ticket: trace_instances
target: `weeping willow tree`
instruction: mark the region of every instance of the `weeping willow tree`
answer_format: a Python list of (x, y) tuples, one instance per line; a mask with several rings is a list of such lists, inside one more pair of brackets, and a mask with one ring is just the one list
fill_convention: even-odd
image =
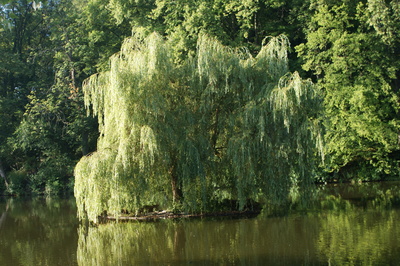
[(237, 209), (243, 209), (249, 200), (267, 203), (281, 203), (297, 191), (309, 186), (321, 142), (317, 117), (320, 110), (320, 98), (310, 80), (302, 80), (297, 73), (288, 74), (287, 38), (283, 36), (266, 39), (259, 54), (255, 57), (246, 51), (224, 47), (217, 40), (200, 35), (195, 55), (177, 63), (171, 42), (154, 33), (146, 37), (137, 35), (124, 41), (120, 52), (110, 59), (110, 70), (90, 77), (84, 84), (86, 108), (99, 118), (100, 135), (96, 152), (81, 159), (75, 170), (75, 193), (80, 217), (96, 221), (98, 216), (105, 211), (116, 216), (123, 210), (136, 214), (143, 205), (163, 203), (166, 207), (179, 206), (189, 212), (203, 212), (211, 209), (215, 203), (227, 199), (237, 201)]

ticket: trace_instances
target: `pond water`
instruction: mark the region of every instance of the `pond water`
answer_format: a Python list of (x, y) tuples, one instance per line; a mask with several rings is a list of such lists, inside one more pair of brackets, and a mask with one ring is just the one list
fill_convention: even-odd
[(0, 199), (0, 265), (188, 265), (344, 265), (396, 265), (400, 260), (400, 183), (371, 183), (365, 184), (326, 186), (320, 188), (319, 200), (297, 210), (281, 211), (279, 217), (265, 213), (253, 218), (221, 218), (165, 220), (146, 222), (112, 223), (95, 226), (80, 225), (76, 218), (76, 210), (74, 199), (35, 199), (31, 200), (13, 199)]

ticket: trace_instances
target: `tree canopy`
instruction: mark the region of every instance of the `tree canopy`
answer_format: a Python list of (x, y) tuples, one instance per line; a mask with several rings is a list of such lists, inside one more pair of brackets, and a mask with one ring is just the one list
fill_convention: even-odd
[(392, 1), (386, 5), (383, 1), (354, 2), (350, 1), (314, 1), (315, 13), (310, 22), (310, 28), (307, 35), (307, 42), (296, 47), (305, 61), (304, 68), (313, 72), (318, 78), (318, 83), (325, 93), (326, 154), (330, 154), (329, 171), (338, 172), (342, 175), (367, 180), (382, 178), (382, 174), (393, 175), (398, 175), (398, 157), (397, 152), (399, 148), (399, 86), (398, 82), (399, 74), (399, 39), (393, 32), (395, 28), (399, 29), (398, 1)]
[[(237, 201), (240, 208), (253, 201), (265, 202), (287, 196), (288, 187), (292, 195), (296, 194), (295, 184), (315, 181), (382, 180), (398, 178), (400, 154), (399, 143), (399, 36), (400, 24), (399, 0), (361, 0), (357, 1), (315, 0), (266, 0), (230, 1), (212, 0), (189, 1), (153, 0), (146, 1), (130, 0), (46, 0), (40, 1), (6, 0), (0, 2), (0, 156), (0, 194), (57, 193), (72, 192), (75, 180), (73, 169), (83, 155), (93, 154), (82, 159), (89, 165), (99, 158), (98, 164), (109, 158), (109, 180), (120, 180), (114, 174), (138, 178), (137, 190), (148, 194), (130, 200), (127, 209), (135, 211), (139, 205), (161, 200), (191, 210), (204, 210), (226, 200)], [(326, 159), (312, 175), (306, 164), (315, 165), (315, 151), (322, 148)], [(125, 95), (114, 101), (121, 106), (121, 114), (103, 104), (120, 95)], [(305, 100), (300, 96), (301, 106), (291, 96), (299, 87), (302, 92), (298, 95), (319, 94)], [(123, 124), (137, 131), (111, 132)], [(84, 97), (95, 115), (86, 117)], [(104, 206), (111, 201), (115, 212), (120, 205), (101, 196)], [(119, 94), (106, 95), (112, 86), (118, 86)], [(305, 142), (311, 139), (308, 149), (313, 150), (313, 156), (306, 151)], [(310, 124), (309, 131), (294, 129)], [(130, 65), (141, 61), (140, 71)], [(86, 82), (84, 94), (82, 82), (98, 72)], [(282, 190), (274, 185), (279, 178)], [(153, 35), (153, 46), (149, 42), (148, 35)], [(302, 179), (308, 173), (311, 177), (307, 182)], [(148, 178), (143, 174), (151, 166)], [(114, 164), (124, 170), (113, 170)], [(316, 141), (322, 145), (314, 150)], [(140, 146), (143, 138), (149, 141)], [(131, 59), (131, 52), (139, 57)], [(106, 195), (117, 195), (107, 190)], [(135, 100), (128, 97), (128, 91)]]
[(280, 203), (288, 200), (289, 194), (306, 187), (312, 183), (313, 167), (317, 153), (322, 146), (317, 116), (320, 110), (320, 96), (311, 81), (301, 79), (297, 73), (289, 74), (287, 57), (288, 39), (283, 36), (269, 38), (256, 57), (247, 52), (222, 46), (216, 39), (204, 35), (200, 36), (194, 57), (187, 56), (183, 62), (177, 63), (174, 59), (173, 41), (163, 39), (160, 35), (153, 33), (146, 37), (139, 35), (126, 39), (120, 51), (110, 59), (110, 70), (92, 76), (84, 83), (85, 103), (99, 119), (100, 136), (96, 152), (81, 159), (75, 170), (75, 191), (81, 219), (86, 214), (93, 221), (105, 210), (117, 216), (121, 210), (136, 212), (144, 205), (165, 203), (170, 207), (180, 203), (185, 210), (195, 212), (210, 210), (216, 202), (226, 200), (238, 200), (238, 208), (242, 210), (249, 200)]

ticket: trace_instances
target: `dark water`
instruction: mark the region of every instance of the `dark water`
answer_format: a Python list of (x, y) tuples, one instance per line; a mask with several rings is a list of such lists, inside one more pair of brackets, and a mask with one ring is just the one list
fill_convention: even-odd
[(77, 254), (78, 233), (77, 235), (78, 222), (76, 218), (76, 208), (74, 199), (66, 200), (38, 199), (22, 200), (24, 199), (0, 199), (0, 265), (4, 266), (25, 265), (77, 265)]
[(279, 217), (262, 214), (256, 218), (222, 219), (163, 220), (151, 222), (114, 223), (92, 227), (79, 226), (76, 216), (76, 208), (73, 200), (53, 200), (37, 199), (28, 201), (14, 200), (0, 200), (0, 265), (397, 265), (400, 261), (400, 183), (324, 186), (317, 201), (307, 206), (307, 211), (303, 208), (282, 213)]

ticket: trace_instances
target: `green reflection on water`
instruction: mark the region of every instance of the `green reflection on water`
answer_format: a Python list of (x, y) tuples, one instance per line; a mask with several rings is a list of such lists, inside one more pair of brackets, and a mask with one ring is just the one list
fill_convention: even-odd
[(400, 227), (397, 222), (400, 221), (400, 187), (398, 182), (389, 182), (385, 183), (376, 183), (330, 186), (325, 193), (329, 195), (325, 199), (320, 201), (321, 206), (331, 205), (330, 212), (319, 211), (318, 215), (320, 222), (318, 239), (316, 239), (317, 252), (319, 261), (325, 261), (332, 265), (397, 265), (400, 260)]
[[(237, 264), (250, 265), (270, 263), (283, 263), (290, 264), (300, 261), (307, 261), (308, 252), (312, 247), (312, 243), (304, 243), (313, 238), (307, 238), (300, 242), (293, 241), (295, 237), (300, 238), (308, 231), (314, 231), (312, 224), (301, 224), (294, 226), (295, 220), (278, 218), (267, 221), (262, 219), (219, 220), (195, 220), (163, 221), (148, 223), (107, 224), (96, 227), (83, 228), (79, 231), (78, 260), (79, 265), (133, 265), (151, 263), (158, 265), (193, 264)], [(283, 243), (282, 239), (291, 240)]]
[(325, 215), (321, 215), (321, 219), (320, 232), (317, 240), (319, 257), (320, 261), (327, 261), (333, 265), (375, 265), (379, 264), (390, 265), (394, 265), (398, 263), (400, 258), (400, 241), (400, 229), (396, 222), (400, 220), (399, 210), (362, 210), (358, 209), (350, 212), (332, 213)]
[(113, 223), (91, 227), (79, 228), (78, 261), (79, 265), (129, 265), (144, 264), (167, 265), (184, 264), (199, 265), (212, 264), (233, 265), (360, 265), (394, 264), (400, 260), (400, 228), (396, 223), (400, 218), (400, 211), (394, 205), (398, 200), (399, 188), (395, 187), (381, 189), (365, 184), (365, 186), (325, 187), (325, 192), (320, 195), (320, 199), (305, 212), (295, 211), (288, 215), (280, 217), (271, 217), (263, 216), (251, 219), (228, 219), (166, 220), (150, 222)]
[(116, 223), (86, 228), (82, 227), (79, 231), (78, 260), (79, 265), (133, 265), (150, 263), (160, 265), (189, 264), (199, 264), (286, 265), (363, 265), (392, 264), (399, 261), (399, 231), (396, 227), (396, 221), (400, 219), (398, 210), (380, 212), (359, 210), (352, 213), (331, 211), (313, 215), (295, 215), (284, 217), (217, 221), (219, 220), (162, 221), (150, 223)]
[(3, 219), (0, 222), (0, 265), (76, 265), (76, 244), (78, 240), (76, 232), (78, 226), (78, 222), (76, 218), (76, 209), (74, 200), (61, 200), (41, 199), (37, 198), (28, 200), (16, 199), (0, 200), (0, 215)]
[(150, 222), (110, 223), (97, 226), (78, 226), (74, 199), (66, 200), (35, 199), (26, 201), (0, 199), (0, 265), (183, 265), (347, 265), (396, 265), (400, 259), (400, 207), (400, 188), (398, 184), (375, 184), (324, 186), (319, 189), (317, 200), (304, 208), (291, 211), (282, 211), (286, 215), (275, 216), (261, 215), (257, 218), (239, 219), (196, 219), (162, 220)]

